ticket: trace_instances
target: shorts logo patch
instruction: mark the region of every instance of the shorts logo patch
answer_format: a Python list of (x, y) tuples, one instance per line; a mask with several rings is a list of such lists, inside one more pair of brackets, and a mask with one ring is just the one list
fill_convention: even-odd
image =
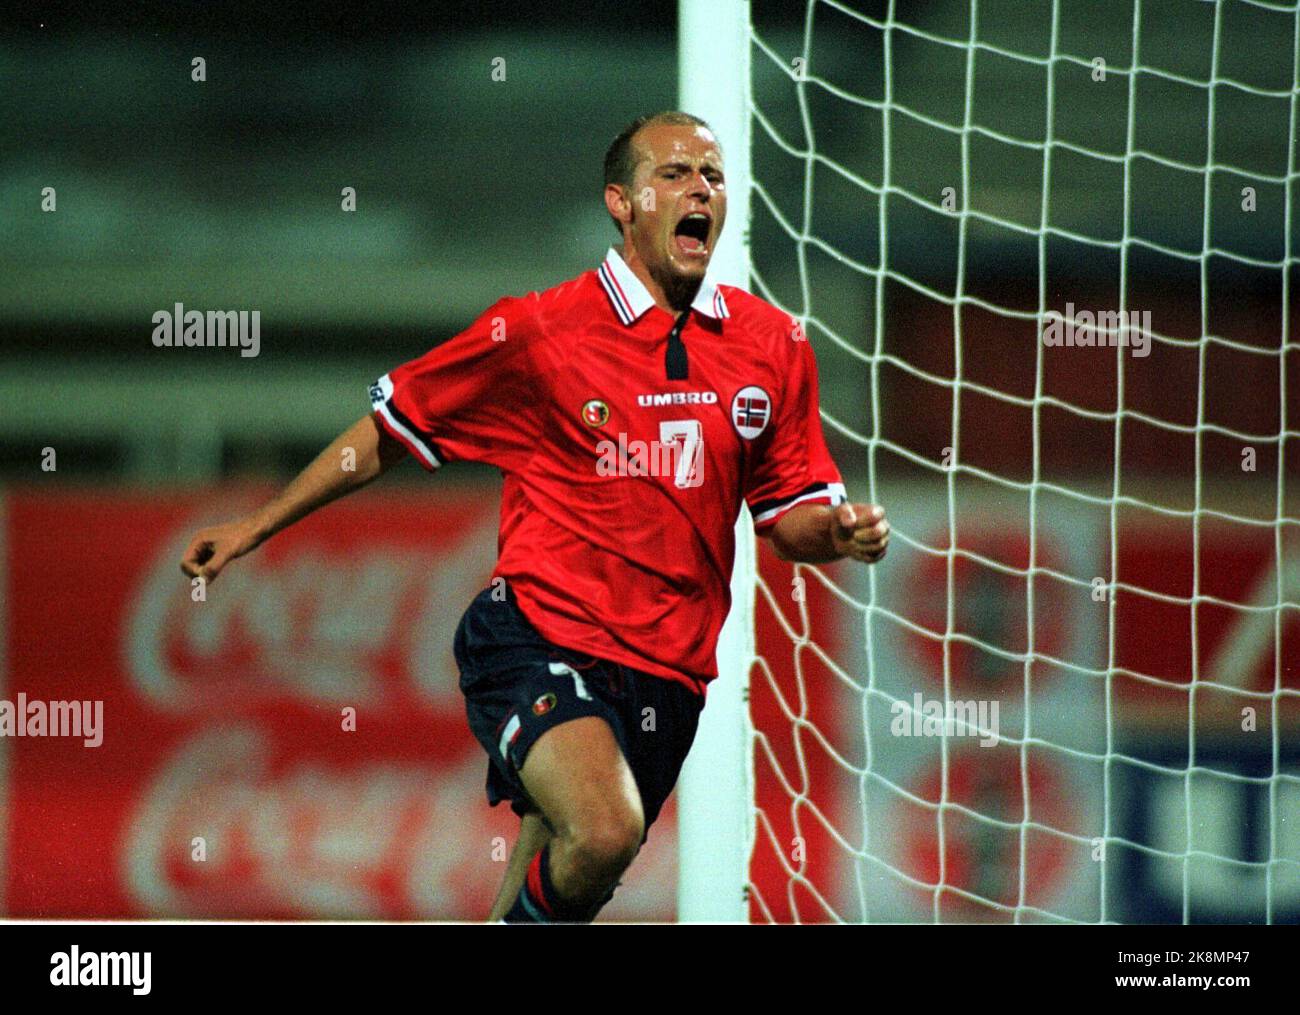
[(541, 716), (547, 714), (556, 706), (557, 700), (555, 693), (548, 692), (537, 699), (533, 704), (532, 709), (535, 715)]
[(610, 414), (609, 408), (603, 401), (596, 399), (591, 399), (584, 404), (581, 415), (584, 423), (590, 427), (595, 428), (602, 426), (608, 421)]
[(758, 437), (766, 427), (771, 417), (771, 399), (762, 388), (753, 385), (742, 388), (733, 398), (731, 409), (732, 420), (739, 434), (745, 439), (752, 440)]

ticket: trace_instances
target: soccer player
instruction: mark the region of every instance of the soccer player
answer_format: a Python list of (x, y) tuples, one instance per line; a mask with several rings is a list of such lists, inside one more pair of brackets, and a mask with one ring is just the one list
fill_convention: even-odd
[[(511, 922), (590, 921), (609, 898), (671, 791), (694, 737), (708, 682), (716, 676), (715, 645), (729, 607), (735, 522), (744, 498), (759, 533), (783, 559), (818, 563), (847, 558), (873, 564), (885, 555), (890, 530), (881, 507), (849, 503), (821, 432), (814, 356), (795, 320), (740, 288), (714, 284), (705, 274), (727, 216), (723, 152), (707, 123), (687, 113), (667, 112), (636, 119), (614, 139), (605, 157), (604, 203), (622, 240), (598, 268), (544, 292), (498, 301), (464, 332), (380, 378), (369, 388), (373, 411), (347, 430), (275, 499), (246, 518), (199, 531), (180, 565), (187, 575), (214, 579), (226, 565), (309, 512), (371, 481), (408, 453), (430, 472), (458, 459), (491, 463), (504, 473), (498, 560), (491, 586), (472, 601), (453, 643), (471, 729), (489, 755), (487, 793), (491, 804), (507, 799), (521, 818), (520, 833), (490, 919)], [(355, 449), (355, 472), (340, 469), (342, 448)]]

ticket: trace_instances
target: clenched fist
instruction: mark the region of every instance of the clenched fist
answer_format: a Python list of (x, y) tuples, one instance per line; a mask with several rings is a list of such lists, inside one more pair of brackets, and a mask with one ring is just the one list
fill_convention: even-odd
[(251, 519), (241, 519), (200, 530), (189, 543), (181, 562), (181, 570), (189, 577), (202, 577), (209, 582), (213, 581), (229, 562), (252, 551), (261, 543), (258, 527)]
[(844, 502), (834, 507), (831, 519), (831, 538), (834, 548), (840, 555), (867, 563), (875, 563), (884, 557), (888, 544), (890, 528), (882, 506)]

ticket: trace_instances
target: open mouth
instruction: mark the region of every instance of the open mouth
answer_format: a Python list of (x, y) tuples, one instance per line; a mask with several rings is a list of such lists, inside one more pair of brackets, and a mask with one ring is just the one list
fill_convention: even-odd
[(675, 241), (680, 251), (687, 255), (698, 256), (707, 253), (707, 242), (711, 225), (711, 219), (703, 213), (696, 212), (686, 215), (678, 224), (675, 231)]

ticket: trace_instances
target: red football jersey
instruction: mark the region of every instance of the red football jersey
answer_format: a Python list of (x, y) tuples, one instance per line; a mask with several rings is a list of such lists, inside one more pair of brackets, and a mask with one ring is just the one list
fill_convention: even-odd
[(687, 378), (669, 380), (670, 364), (680, 364), (680, 348), (671, 352), (669, 334), (679, 319), (663, 310), (612, 248), (601, 267), (544, 292), (500, 300), (462, 333), (380, 378), (371, 388), (372, 406), (383, 426), (429, 470), (456, 459), (492, 463), (505, 474), (495, 575), (509, 580), (524, 613), (543, 636), (556, 644), (685, 683), (699, 690), (716, 674), (715, 643), (729, 608), (735, 524), (744, 497), (760, 534), (796, 503), (836, 504), (845, 497), (841, 477), (826, 447), (819, 418), (816, 366), (811, 348), (793, 318), (743, 290), (704, 281), (680, 332)]

